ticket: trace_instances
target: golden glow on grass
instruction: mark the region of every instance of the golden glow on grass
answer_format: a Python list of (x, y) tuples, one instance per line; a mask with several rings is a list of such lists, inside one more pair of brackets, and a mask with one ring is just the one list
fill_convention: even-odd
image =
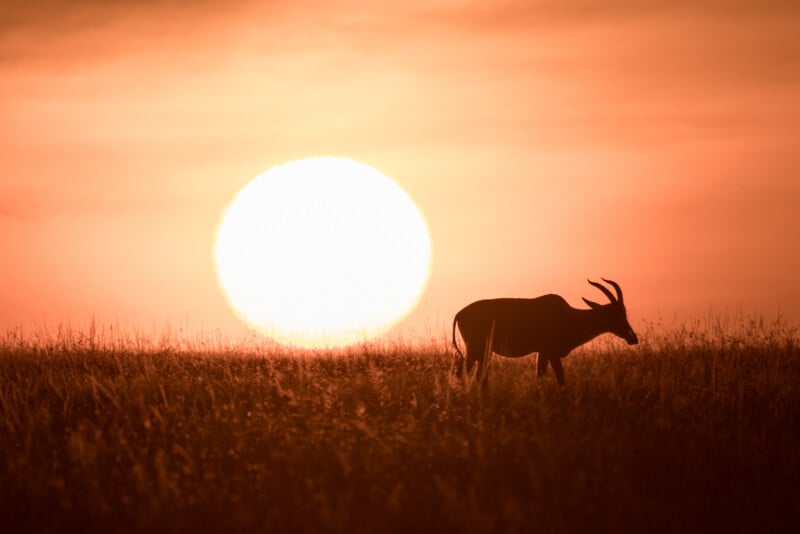
[(282, 344), (306, 347), (344, 346), (373, 337), (391, 327), (414, 307), (428, 279), (431, 247), (430, 239), (424, 219), (412, 200), (394, 181), (368, 166), (349, 159), (326, 157), (296, 161), (273, 168), (257, 177), (241, 190), (226, 210), (218, 229), (215, 251), (218, 278), (231, 306), (244, 321)]

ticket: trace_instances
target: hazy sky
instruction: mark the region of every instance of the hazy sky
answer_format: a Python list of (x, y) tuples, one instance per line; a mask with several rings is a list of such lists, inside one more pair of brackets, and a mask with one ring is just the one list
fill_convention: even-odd
[(800, 320), (800, 22), (799, 2), (723, 1), (408, 1), (389, 8), (384, 2), (328, 1), (213, 2), (136, 0), (128, 2), (11, 0), (0, 8), (0, 326), (117, 321), (148, 328), (166, 321), (234, 333), (241, 330), (216, 285), (212, 257), (214, 232), (223, 208), (246, 182), (275, 164), (316, 155), (344, 155), (372, 165), (398, 181), (418, 203), (431, 229), (435, 260), (428, 289), (403, 331), (439, 334), (459, 308), (476, 298), (560, 293), (577, 307), (581, 296), (603, 301), (584, 279), (604, 276), (621, 282), (633, 323), (696, 317), (727, 309)]

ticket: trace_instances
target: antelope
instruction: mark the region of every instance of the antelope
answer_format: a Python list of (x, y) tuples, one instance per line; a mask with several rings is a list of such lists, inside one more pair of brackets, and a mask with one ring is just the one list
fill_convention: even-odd
[(537, 368), (537, 377), (542, 377), (546, 372), (548, 363), (552, 366), (559, 384), (564, 386), (564, 372), (560, 361), (577, 347), (604, 333), (612, 333), (633, 345), (638, 343), (637, 335), (629, 324), (621, 290), (615, 281), (600, 278), (616, 290), (616, 298), (605, 286), (587, 279), (589, 284), (599, 289), (611, 301), (604, 305), (582, 298), (590, 309), (577, 309), (572, 307), (559, 295), (549, 294), (534, 298), (501, 298), (475, 301), (462, 309), (455, 315), (453, 323), (453, 344), (457, 353), (456, 362), (456, 375), (461, 376), (464, 369), (464, 356), (456, 342), (456, 324), (466, 346), (466, 370), (469, 374), (477, 362), (477, 378), (485, 383), (488, 360), (492, 353), (511, 358), (523, 357), (534, 352), (538, 353)]

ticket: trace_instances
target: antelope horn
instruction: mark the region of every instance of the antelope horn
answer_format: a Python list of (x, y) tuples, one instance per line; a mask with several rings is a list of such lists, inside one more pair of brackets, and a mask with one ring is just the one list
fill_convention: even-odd
[(604, 282), (610, 285), (615, 289), (617, 295), (617, 299), (621, 304), (623, 301), (623, 297), (622, 292), (620, 287), (616, 282), (602, 278), (601, 278)]
[(604, 286), (600, 284), (587, 279), (588, 283), (596, 287), (602, 291), (608, 298), (612, 303), (616, 302), (617, 300), (608, 289)]

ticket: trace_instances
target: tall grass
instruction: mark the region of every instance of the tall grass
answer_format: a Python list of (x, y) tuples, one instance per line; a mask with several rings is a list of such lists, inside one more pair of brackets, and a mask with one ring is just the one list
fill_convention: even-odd
[(13, 531), (118, 531), (161, 530), (203, 532), (283, 530), (320, 531), (405, 531), (409, 530), (482, 531), (791, 531), (800, 526), (800, 349), (797, 332), (780, 322), (740, 321), (697, 324), (660, 333), (651, 330), (633, 350), (610, 338), (578, 351), (564, 361), (568, 386), (560, 389), (551, 374), (537, 381), (534, 357), (517, 360), (494, 358), (486, 389), (452, 378), (452, 355), (443, 347), (368, 346), (316, 356), (283, 353), (279, 347), (214, 339), (177, 343), (172, 332), (154, 341), (94, 330), (83, 334), (65, 328), (33, 338), (10, 331), (0, 343), (0, 520)]

